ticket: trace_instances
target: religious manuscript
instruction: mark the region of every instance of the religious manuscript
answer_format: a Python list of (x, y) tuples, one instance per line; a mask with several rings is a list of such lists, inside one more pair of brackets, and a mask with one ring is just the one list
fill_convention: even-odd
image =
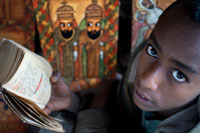
[(42, 110), (48, 102), (50, 98), (51, 94), (51, 85), (49, 79), (52, 73), (52, 69), (49, 63), (42, 57), (32, 52), (21, 45), (11, 40), (2, 39), (0, 43), (0, 73), (1, 94), (4, 100), (13, 112), (15, 112), (17, 116), (22, 119), (23, 122), (27, 123), (43, 128), (50, 130), (59, 132), (63, 132), (62, 127), (58, 120), (51, 117), (45, 114)]

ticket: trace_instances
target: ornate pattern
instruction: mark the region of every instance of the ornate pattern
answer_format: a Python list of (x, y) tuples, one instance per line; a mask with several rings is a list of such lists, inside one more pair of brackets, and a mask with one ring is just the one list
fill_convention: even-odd
[[(88, 78), (87, 76), (83, 79), (81, 76), (78, 80), (76, 77), (72, 77), (72, 79), (77, 79), (75, 80), (77, 81), (73, 80), (74, 81), (69, 83), (75, 91), (88, 88), (93, 87), (98, 84), (99, 80), (103, 77), (111, 77), (109, 78), (115, 77), (116, 71), (116, 67), (117, 63), (116, 59), (117, 55), (117, 49), (118, 29), (118, 25), (119, 0), (105, 0), (103, 5), (104, 5), (103, 21), (101, 24), (102, 28), (103, 26), (104, 34), (104, 46), (103, 50), (106, 51), (105, 56), (104, 54), (103, 62), (100, 62), (99, 68), (100, 67), (104, 68), (98, 71), (101, 73), (99, 77), (93, 77)], [(56, 68), (58, 64), (55, 60), (56, 53), (55, 49), (56, 49), (55, 43), (56, 41), (53, 35), (55, 31), (55, 20), (51, 15), (52, 10), (54, 10), (51, 5), (50, 5), (53, 0), (46, 1), (44, 0), (33, 0), (34, 9), (35, 11), (38, 29), (40, 37), (41, 46), (43, 53), (44, 57), (52, 64), (53, 68)], [(80, 32), (85, 28), (83, 25), (87, 25), (83, 18), (85, 13), (83, 10), (82, 13), (78, 16), (82, 16), (82, 18), (75, 19), (78, 21), (78, 24)], [(73, 1), (74, 3), (76, 2), (72, 0), (66, 0), (66, 4), (72, 4), (71, 6), (74, 6), (75, 13), (79, 12), (76, 7), (80, 6), (82, 2), (77, 2), (73, 5)], [(90, 3), (91, 5), (91, 0), (87, 0), (89, 1), (84, 1), (85, 3), (84, 4), (88, 2), (88, 6)], [(69, 14), (63, 14), (64, 16), (68, 15), (66, 16), (73, 15), (68, 13)], [(77, 45), (75, 46), (74, 44), (74, 50), (77, 50)], [(74, 73), (77, 74), (76, 69), (77, 71), (77, 66)], [(92, 1), (94, 3), (98, 3), (98, 1)], [(101, 15), (96, 12), (96, 14)], [(84, 84), (82, 84), (84, 79)], [(76, 87), (79, 86), (78, 88)]]
[[(8, 18), (8, 20), (0, 19), (1, 24), (0, 27), (1, 30), (5, 30), (9, 32), (10, 31), (21, 31), (25, 33), (25, 38), (24, 42), (26, 42), (21, 45), (23, 45), (33, 51), (34, 51), (34, 47), (35, 31), (35, 18), (33, 10), (33, 4), (31, 0), (25, 0), (24, 11), (23, 17), (27, 19), (19, 20), (15, 20), (11, 18)], [(7, 1), (9, 5), (11, 1), (12, 3), (13, 1), (11, 0)], [(24, 1), (19, 1), (20, 4), (20, 2), (22, 3)], [(9, 7), (7, 10), (11, 10)]]

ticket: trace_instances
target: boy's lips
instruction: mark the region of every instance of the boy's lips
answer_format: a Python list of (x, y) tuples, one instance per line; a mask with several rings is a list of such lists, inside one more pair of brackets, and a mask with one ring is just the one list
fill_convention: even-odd
[(144, 93), (140, 91), (136, 88), (134, 90), (136, 91), (133, 91), (137, 94), (136, 95), (137, 98), (140, 102), (150, 104), (148, 103), (152, 104), (156, 104), (155, 103), (149, 96)]

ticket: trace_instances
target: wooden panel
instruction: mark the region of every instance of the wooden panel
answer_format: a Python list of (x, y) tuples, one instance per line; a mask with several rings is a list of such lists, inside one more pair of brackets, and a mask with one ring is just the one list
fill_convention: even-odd
[(5, 17), (5, 13), (6, 15), (5, 10), (5, 0), (0, 0), (0, 19), (4, 19)]
[(25, 44), (25, 33), (22, 31), (9, 31), (3, 30), (5, 31), (1, 31), (0, 34), (0, 40), (3, 38), (5, 38), (13, 40), (21, 44)]
[(9, 5), (10, 19), (19, 21), (23, 21), (25, 18), (25, 0), (8, 0), (10, 1)]

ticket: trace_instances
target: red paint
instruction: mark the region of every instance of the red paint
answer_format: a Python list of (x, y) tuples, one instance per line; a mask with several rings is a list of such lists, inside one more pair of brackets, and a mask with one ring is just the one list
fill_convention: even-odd
[(39, 82), (39, 83), (36, 89), (36, 93), (40, 87), (42, 80), (42, 75)]

